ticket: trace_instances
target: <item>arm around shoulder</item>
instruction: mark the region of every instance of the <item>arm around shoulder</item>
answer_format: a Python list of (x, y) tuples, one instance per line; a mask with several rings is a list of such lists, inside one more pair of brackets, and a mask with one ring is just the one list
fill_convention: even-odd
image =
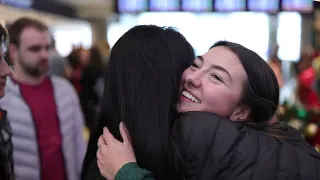
[(152, 173), (146, 170), (139, 167), (137, 163), (127, 163), (119, 170), (115, 177), (115, 180), (155, 180), (155, 179)]

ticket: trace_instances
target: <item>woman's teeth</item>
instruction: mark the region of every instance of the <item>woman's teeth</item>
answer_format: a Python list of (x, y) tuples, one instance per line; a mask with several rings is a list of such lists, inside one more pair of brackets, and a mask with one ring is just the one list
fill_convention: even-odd
[(200, 103), (200, 100), (199, 100), (188, 92), (184, 90), (183, 89), (182, 94), (183, 96), (194, 102), (199, 103)]

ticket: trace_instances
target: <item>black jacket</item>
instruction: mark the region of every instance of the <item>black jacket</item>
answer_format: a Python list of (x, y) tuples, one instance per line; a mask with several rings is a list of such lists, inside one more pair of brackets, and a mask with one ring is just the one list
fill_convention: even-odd
[[(81, 83), (82, 90), (79, 97), (80, 98), (80, 102), (84, 115), (86, 126), (90, 129), (88, 130), (92, 130), (95, 123), (96, 115), (96, 110), (101, 100), (100, 93), (103, 89), (103, 87), (98, 87), (99, 80), (103, 79), (103, 70), (99, 67), (100, 68), (95, 68), (91, 66), (87, 66), (83, 71), (83, 72), (80, 83)], [(102, 88), (102, 89), (96, 89), (98, 88)]]
[(320, 155), (301, 136), (297, 131), (289, 127), (284, 130), (286, 137), (282, 140), (277, 139), (263, 132), (253, 129), (242, 123), (238, 123), (225, 119), (220, 118), (212, 113), (196, 112), (191, 112), (183, 114), (178, 122), (177, 131), (180, 132), (180, 137), (184, 159), (188, 164), (184, 167), (186, 179), (205, 180), (320, 180)]
[(12, 135), (12, 131), (6, 116), (7, 112), (3, 110), (0, 109), (0, 179), (3, 180), (14, 180), (13, 161), (12, 153), (13, 149), (11, 139)]
[[(179, 169), (184, 175), (183, 179), (194, 180), (320, 180), (320, 156), (301, 136), (296, 130), (288, 127), (283, 130), (286, 138), (282, 140), (277, 139), (261, 131), (255, 130), (242, 123), (238, 123), (223, 119), (211, 113), (201, 112), (189, 112), (182, 114), (177, 123), (174, 132), (174, 140), (179, 148), (182, 159), (177, 162)], [(98, 170), (95, 159), (87, 175), (87, 179), (102, 179)]]

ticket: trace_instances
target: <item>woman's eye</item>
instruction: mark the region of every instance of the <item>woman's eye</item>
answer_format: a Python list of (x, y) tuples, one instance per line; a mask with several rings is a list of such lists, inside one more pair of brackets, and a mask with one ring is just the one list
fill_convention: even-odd
[(198, 68), (200, 67), (195, 63), (192, 63), (191, 67)]
[(222, 78), (218, 75), (216, 74), (212, 74), (212, 77), (217, 80), (221, 82), (222, 82)]

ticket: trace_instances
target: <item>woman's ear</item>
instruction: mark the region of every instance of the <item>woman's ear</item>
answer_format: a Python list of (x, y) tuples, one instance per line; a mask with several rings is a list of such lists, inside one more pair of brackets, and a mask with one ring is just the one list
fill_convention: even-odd
[(242, 106), (235, 109), (235, 110), (229, 118), (230, 120), (235, 121), (246, 121), (248, 118), (251, 112), (251, 108), (247, 106)]

